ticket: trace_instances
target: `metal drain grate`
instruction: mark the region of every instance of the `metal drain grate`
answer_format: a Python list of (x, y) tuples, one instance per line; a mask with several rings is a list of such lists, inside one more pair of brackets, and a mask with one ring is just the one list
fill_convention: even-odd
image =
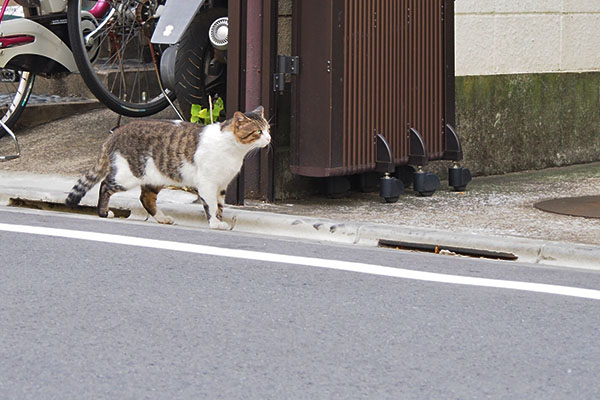
[(425, 252), (439, 254), (457, 255), (478, 258), (483, 258), (499, 260), (506, 260), (515, 261), (519, 257), (512, 253), (493, 251), (481, 249), (469, 248), (465, 248), (453, 246), (418, 243), (380, 239), (378, 243), (379, 247), (390, 248), (402, 250)]

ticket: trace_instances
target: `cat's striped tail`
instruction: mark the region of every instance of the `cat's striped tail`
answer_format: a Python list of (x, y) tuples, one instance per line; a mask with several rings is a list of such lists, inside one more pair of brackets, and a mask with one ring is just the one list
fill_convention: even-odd
[(67, 206), (71, 207), (76, 206), (90, 189), (96, 184), (106, 177), (109, 173), (110, 161), (107, 154), (104, 150), (102, 154), (93, 167), (86, 172), (84, 176), (81, 177), (73, 187), (71, 191), (68, 195), (65, 202)]

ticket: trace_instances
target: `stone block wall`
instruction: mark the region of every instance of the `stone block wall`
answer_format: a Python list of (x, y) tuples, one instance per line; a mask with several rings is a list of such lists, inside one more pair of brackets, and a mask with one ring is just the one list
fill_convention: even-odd
[(600, 71), (600, 0), (529, 0), (525, 1), (503, 0), (455, 0), (456, 40), (456, 76), (531, 73), (594, 71)]

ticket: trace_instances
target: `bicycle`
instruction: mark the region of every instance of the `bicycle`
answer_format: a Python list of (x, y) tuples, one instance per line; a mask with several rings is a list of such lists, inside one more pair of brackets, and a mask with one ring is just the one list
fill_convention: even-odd
[[(118, 114), (133, 117), (141, 117), (151, 115), (165, 108), (175, 97), (174, 91), (162, 87), (159, 72), (160, 59), (166, 46), (152, 44), (150, 40), (158, 18), (158, 13), (166, 0), (16, 0), (9, 18), (4, 18), (10, 1), (4, 0), (0, 14), (0, 94), (0, 109), (3, 128), (12, 128), (24, 109), (31, 95), (36, 74), (51, 78), (61, 77), (66, 74), (79, 72), (86, 85), (98, 100)], [(6, 134), (6, 129), (1, 129), (0, 137)]]
[(175, 92), (167, 88), (163, 88), (160, 75), (160, 59), (167, 46), (154, 44), (150, 41), (160, 15), (160, 11), (167, 0), (68, 0), (67, 14), (69, 38), (75, 61), (83, 79), (89, 89), (102, 103), (119, 114), (134, 117), (148, 116), (160, 111), (171, 104), (175, 97)]

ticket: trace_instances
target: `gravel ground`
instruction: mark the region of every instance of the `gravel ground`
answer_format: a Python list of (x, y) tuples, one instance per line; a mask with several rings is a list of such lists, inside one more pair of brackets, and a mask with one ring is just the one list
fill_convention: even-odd
[[(475, 178), (465, 192), (452, 192), (444, 186), (431, 197), (418, 197), (409, 189), (397, 203), (389, 204), (381, 201), (377, 193), (363, 193), (351, 192), (343, 199), (331, 199), (320, 197), (269, 204), (248, 200), (245, 208), (289, 214), (314, 216), (338, 220), (381, 223), (480, 233), (593, 244), (600, 245), (600, 219), (591, 219), (554, 214), (537, 210), (533, 206), (536, 202), (553, 198), (596, 195), (600, 195), (600, 163), (589, 164), (495, 176)], [(117, 122), (117, 115), (108, 110), (97, 110), (17, 132), (22, 149), (22, 159), (0, 163), (0, 170), (77, 176), (91, 165), (109, 131)], [(11, 152), (10, 143), (6, 137), (0, 140), (0, 155)], [(174, 113), (167, 109), (155, 117), (175, 119)], [(464, 162), (468, 168), (468, 159)]]

